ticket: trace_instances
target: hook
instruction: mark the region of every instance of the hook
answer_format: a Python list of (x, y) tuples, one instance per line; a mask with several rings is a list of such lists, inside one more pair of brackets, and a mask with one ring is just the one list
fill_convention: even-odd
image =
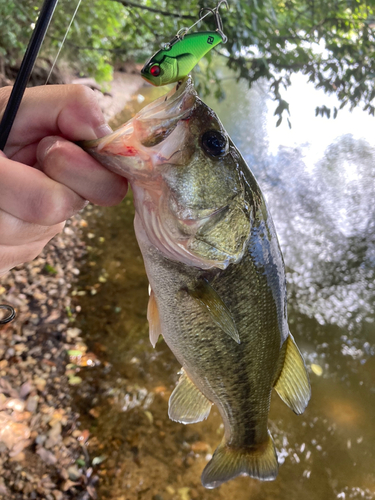
[(206, 7), (204, 7), (201, 9), (199, 14), (200, 20), (204, 17), (206, 17), (201, 15), (206, 11), (207, 11), (213, 14), (215, 18), (216, 26), (216, 30), (220, 35), (223, 39), (223, 43), (227, 43), (227, 38), (223, 31), (223, 25), (221, 17), (219, 11), (220, 6), (223, 4), (229, 9), (228, 3), (227, 0), (220, 0), (215, 8), (213, 9)]
[[(223, 23), (218, 10), (222, 4), (225, 4), (227, 8), (229, 8), (227, 0), (219, 0), (217, 6), (213, 9), (207, 7), (203, 7), (200, 11), (198, 20), (194, 24), (189, 27), (185, 27), (181, 28), (173, 38), (169, 42), (161, 44), (161, 50), (169, 50), (174, 44), (183, 39), (186, 34), (195, 26), (199, 23), (207, 16), (210, 14), (213, 14), (215, 18), (217, 31), (223, 39), (223, 43), (226, 43), (227, 38), (223, 31)], [(205, 10), (207, 12), (204, 14)]]
[(8, 313), (9, 314), (4, 317), (0, 317), (0, 325), (6, 324), (10, 322), (14, 319), (16, 315), (15, 310), (12, 306), (5, 304), (0, 304), (0, 311), (3, 310), (7, 311)]

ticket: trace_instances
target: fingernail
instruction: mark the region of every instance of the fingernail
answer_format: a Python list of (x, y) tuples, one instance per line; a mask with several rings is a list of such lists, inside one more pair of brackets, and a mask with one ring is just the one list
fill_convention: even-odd
[(111, 134), (113, 131), (111, 127), (107, 124), (105, 123), (100, 125), (95, 128), (95, 132), (97, 136), (97, 138), (100, 138), (107, 135)]

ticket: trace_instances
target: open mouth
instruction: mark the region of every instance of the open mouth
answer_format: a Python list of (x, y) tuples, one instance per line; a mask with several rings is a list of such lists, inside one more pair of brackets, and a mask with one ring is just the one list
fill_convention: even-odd
[[(99, 139), (87, 141), (80, 141), (77, 144), (88, 152), (95, 150), (96, 155), (104, 153), (125, 155), (121, 148), (127, 149), (126, 146), (129, 141), (133, 142), (134, 133), (137, 142), (142, 146), (147, 148), (151, 148), (156, 146), (165, 140), (175, 129), (179, 121), (189, 117), (196, 101), (196, 94), (191, 77), (187, 77), (176, 85), (165, 95), (159, 98), (144, 108), (128, 122), (123, 125), (113, 133)], [(130, 151), (124, 156), (131, 156)], [(136, 154), (136, 150), (132, 148), (133, 153)]]
[(155, 101), (141, 110), (135, 118), (137, 131), (140, 135), (140, 141), (143, 146), (148, 147), (156, 146), (166, 139), (175, 129), (179, 121), (189, 117), (196, 101), (196, 93), (191, 78), (187, 77), (176, 85), (170, 92)]
[(188, 135), (187, 119), (191, 116), (197, 101), (197, 95), (191, 78), (187, 77), (176, 85), (166, 94), (145, 107), (129, 121), (112, 133), (104, 137), (90, 141), (80, 141), (80, 146), (110, 170), (126, 177), (144, 175), (152, 171), (153, 166), (160, 165), (173, 157), (173, 162), (180, 165), (190, 153), (187, 151)]

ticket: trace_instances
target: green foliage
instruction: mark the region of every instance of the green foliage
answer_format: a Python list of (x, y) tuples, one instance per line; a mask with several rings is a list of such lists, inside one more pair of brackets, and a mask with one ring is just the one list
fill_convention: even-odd
[[(282, 97), (283, 90), (290, 85), (290, 77), (293, 72), (305, 73), (316, 87), (335, 94), (343, 106), (354, 107), (360, 105), (371, 114), (375, 116), (375, 9), (373, 2), (358, 0), (229, 0), (229, 11), (223, 5), (220, 10), (228, 41), (226, 45), (219, 45), (216, 51), (239, 78), (245, 78), (250, 86), (259, 79), (268, 79), (271, 92), (276, 102), (275, 111), (279, 124), (289, 107)], [(198, 17), (201, 4), (196, 0), (83, 0), (60, 57), (71, 62), (81, 75), (93, 75), (100, 81), (110, 80), (113, 64), (125, 65), (128, 60), (143, 62), (159, 48), (161, 43), (170, 40), (179, 29), (193, 24)], [(0, 0), (0, 54), (8, 65), (21, 58), (31, 32), (31, 26), (42, 3), (29, 0)], [(53, 60), (76, 5), (76, 1), (60, 0), (43, 49), (43, 56)], [(196, 67), (195, 73), (202, 94), (213, 90), (219, 98), (224, 98), (216, 68), (215, 58), (211, 54)], [(214, 16), (208, 16), (195, 30), (215, 29)], [(328, 109), (323, 106), (316, 113), (329, 116)], [(215, 7), (215, 1), (208, 0), (204, 6)], [(337, 116), (337, 109), (331, 114)]]

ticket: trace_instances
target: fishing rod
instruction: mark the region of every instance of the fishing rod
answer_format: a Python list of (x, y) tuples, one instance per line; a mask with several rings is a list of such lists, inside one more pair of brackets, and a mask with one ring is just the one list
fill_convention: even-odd
[(18, 73), (0, 125), (0, 149), (4, 150), (7, 141), (26, 88), (38, 54), (57, 4), (59, 0), (45, 0), (41, 10), (24, 56)]
[[(18, 73), (10, 96), (0, 124), (0, 150), (4, 150), (6, 144), (22, 99), (41, 46), (57, 4), (59, 0), (44, 0), (37, 22), (31, 36)], [(0, 325), (8, 323), (15, 318), (15, 311), (12, 306), (5, 304), (0, 304), (0, 314), (3, 313), (3, 317), (0, 316)]]

